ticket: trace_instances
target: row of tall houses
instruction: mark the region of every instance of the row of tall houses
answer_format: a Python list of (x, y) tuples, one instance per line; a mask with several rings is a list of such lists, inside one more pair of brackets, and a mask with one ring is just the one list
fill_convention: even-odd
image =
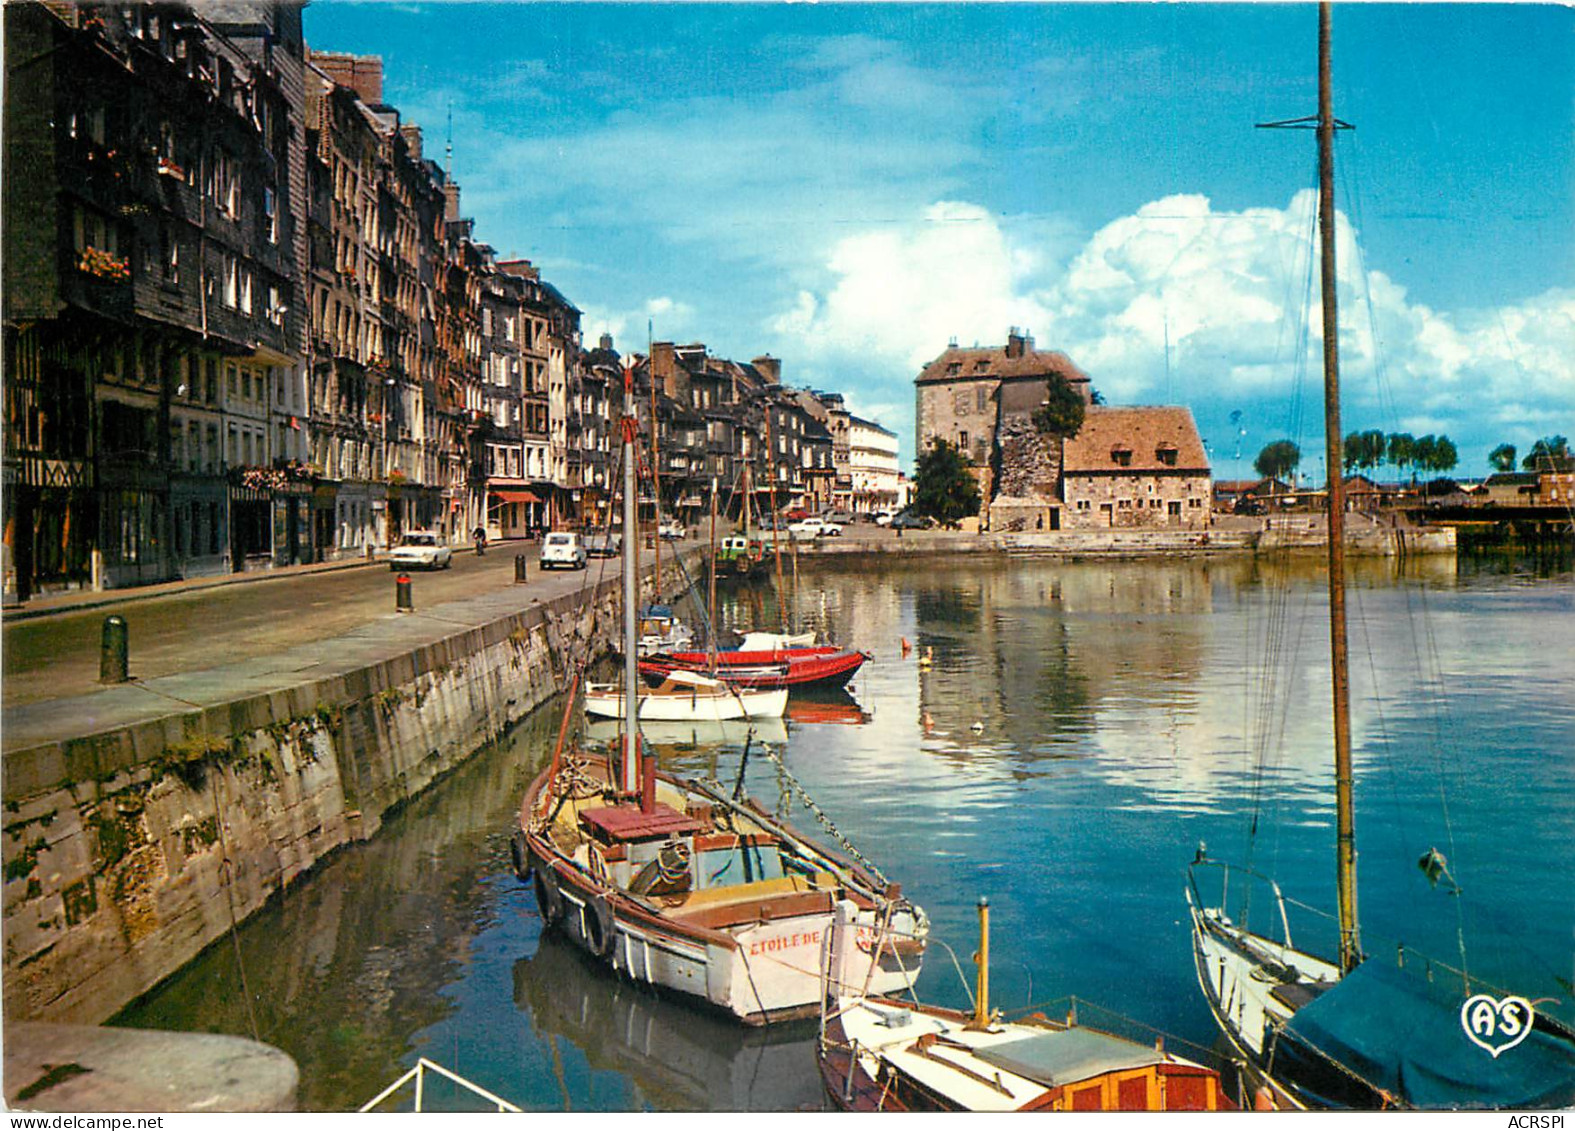
[[(848, 412), (841, 394), (788, 388), (781, 383), (781, 361), (764, 355), (746, 364), (712, 356), (703, 344), (658, 343), (652, 345), (649, 357), (632, 357), (637, 409), (647, 438), (652, 412), (656, 421), (654, 450), (648, 454), (663, 511), (690, 522), (701, 520), (715, 495), (720, 512), (738, 518), (746, 505), (757, 515), (797, 507), (818, 511), (834, 507), (866, 514), (904, 501), (907, 484), (898, 467), (896, 434)], [(611, 375), (616, 358), (606, 337), (589, 358)]]
[[(998, 530), (1206, 528), (1212, 512), (1211, 466), (1189, 409), (1173, 406), (1106, 406), (1097, 402), (1089, 377), (1064, 352), (1036, 350), (1033, 338), (1013, 328), (1004, 346), (959, 348), (954, 344), (924, 367), (916, 379), (916, 415), (919, 450), (943, 440), (970, 458), (984, 504), (984, 526)], [(1064, 380), (1085, 402), (1084, 421), (1077, 435), (1064, 441), (1043, 434), (1033, 421), (1052, 380)]]
[(783, 389), (775, 359), (742, 365), (708, 356), (705, 346), (656, 346), (650, 358), (619, 358), (609, 342), (582, 351), (578, 310), (526, 260), (499, 257), (461, 213), (459, 184), (424, 151), (422, 130), (383, 100), (381, 59), (311, 50), (303, 39), (302, 4), (244, 0), (116, 5), (38, 1), (5, 5), (4, 547), (8, 597), (73, 585), (110, 588), (180, 577), (366, 555), (411, 528), (437, 529), (454, 541), (483, 526), (495, 537), (596, 520), (606, 505), (624, 392), (621, 365), (636, 362), (643, 405), (654, 406), (664, 502), (694, 515), (708, 508), (712, 481), (732, 490), (746, 461), (762, 498), (827, 503), (881, 490), (851, 487), (851, 441), (839, 465), (834, 437), (855, 431), (839, 399)]

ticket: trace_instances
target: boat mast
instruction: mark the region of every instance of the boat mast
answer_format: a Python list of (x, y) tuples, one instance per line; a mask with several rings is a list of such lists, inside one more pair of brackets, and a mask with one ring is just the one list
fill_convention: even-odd
[(717, 659), (716, 631), (717, 531), (717, 502), (718, 486), (717, 477), (713, 474), (711, 482), (710, 515), (710, 544), (707, 604), (707, 648), (709, 660), (709, 668), (714, 672)]
[(653, 524), (655, 528), (654, 549), (654, 599), (660, 602), (662, 589), (660, 516), (661, 508), (657, 413), (657, 385), (655, 368), (651, 353), (651, 324), (648, 320), (648, 336), (647, 367), (650, 380), (651, 475), (653, 484)]
[(1355, 838), (1349, 702), (1349, 677), (1345, 590), (1343, 449), (1338, 378), (1338, 324), (1336, 300), (1336, 228), (1333, 144), (1337, 124), (1332, 109), (1331, 52), (1331, 5), (1325, 0), (1319, 6), (1319, 104), (1317, 126), (1319, 162), (1319, 226), (1320, 230), (1325, 417), (1325, 463), (1327, 478), (1328, 574), (1337, 818), (1337, 905), (1340, 937), (1339, 958), (1342, 971), (1349, 972), (1361, 962), (1355, 886)]
[(773, 466), (775, 447), (772, 422), (773, 414), (772, 402), (768, 399), (765, 406), (765, 415), (767, 442), (767, 460), (766, 467), (770, 477), (770, 494), (772, 510), (772, 528), (779, 613), (779, 630), (783, 633), (789, 632), (782, 567), (781, 537), (784, 532), (776, 494), (777, 477)]
[(638, 671), (636, 614), (638, 601), (638, 585), (636, 563), (637, 525), (636, 422), (632, 366), (624, 369), (624, 413), (622, 423), (623, 497), (623, 629), (625, 730), (619, 789), (627, 795), (639, 791), (641, 783), (638, 742)]

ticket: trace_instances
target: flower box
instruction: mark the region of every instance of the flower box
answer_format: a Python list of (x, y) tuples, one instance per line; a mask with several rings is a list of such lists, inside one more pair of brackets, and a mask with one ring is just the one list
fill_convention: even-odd
[(86, 247), (77, 261), (77, 270), (95, 278), (111, 281), (120, 281), (129, 280), (131, 276), (129, 258), (120, 258), (104, 250), (93, 247)]

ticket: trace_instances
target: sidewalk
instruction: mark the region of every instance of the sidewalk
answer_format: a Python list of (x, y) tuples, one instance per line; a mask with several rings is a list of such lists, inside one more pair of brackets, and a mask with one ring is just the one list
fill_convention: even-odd
[[(76, 590), (32, 597), (24, 603), (5, 604), (0, 612), (3, 623), (158, 598), (164, 596), (232, 585), (259, 582), (363, 568), (387, 563), (387, 548), (375, 551), (373, 556), (189, 578), (141, 586), (104, 590)], [(534, 545), (529, 539), (509, 539), (487, 544), (500, 552), (519, 544)], [(461, 543), (452, 547), (455, 553), (472, 552), (473, 543)]]

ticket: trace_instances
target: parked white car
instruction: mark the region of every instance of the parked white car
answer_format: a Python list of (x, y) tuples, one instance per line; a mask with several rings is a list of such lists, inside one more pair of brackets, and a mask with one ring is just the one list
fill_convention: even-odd
[(789, 534), (796, 538), (812, 538), (824, 536), (839, 536), (842, 532), (842, 528), (839, 524), (817, 517), (811, 517), (789, 524), (788, 529)]
[(664, 540), (674, 541), (682, 539), (686, 533), (684, 525), (672, 520), (659, 524), (659, 536)]
[(412, 531), (405, 533), (396, 547), (390, 552), (389, 561), (390, 569), (437, 569), (448, 568), (452, 563), (452, 551), (435, 531)]
[(541, 550), (539, 563), (541, 569), (558, 568), (585, 569), (587, 560), (587, 554), (579, 534), (571, 532), (553, 532), (546, 535)]
[(874, 523), (882, 527), (889, 526), (895, 516), (895, 512), (888, 510), (877, 511), (873, 516)]

